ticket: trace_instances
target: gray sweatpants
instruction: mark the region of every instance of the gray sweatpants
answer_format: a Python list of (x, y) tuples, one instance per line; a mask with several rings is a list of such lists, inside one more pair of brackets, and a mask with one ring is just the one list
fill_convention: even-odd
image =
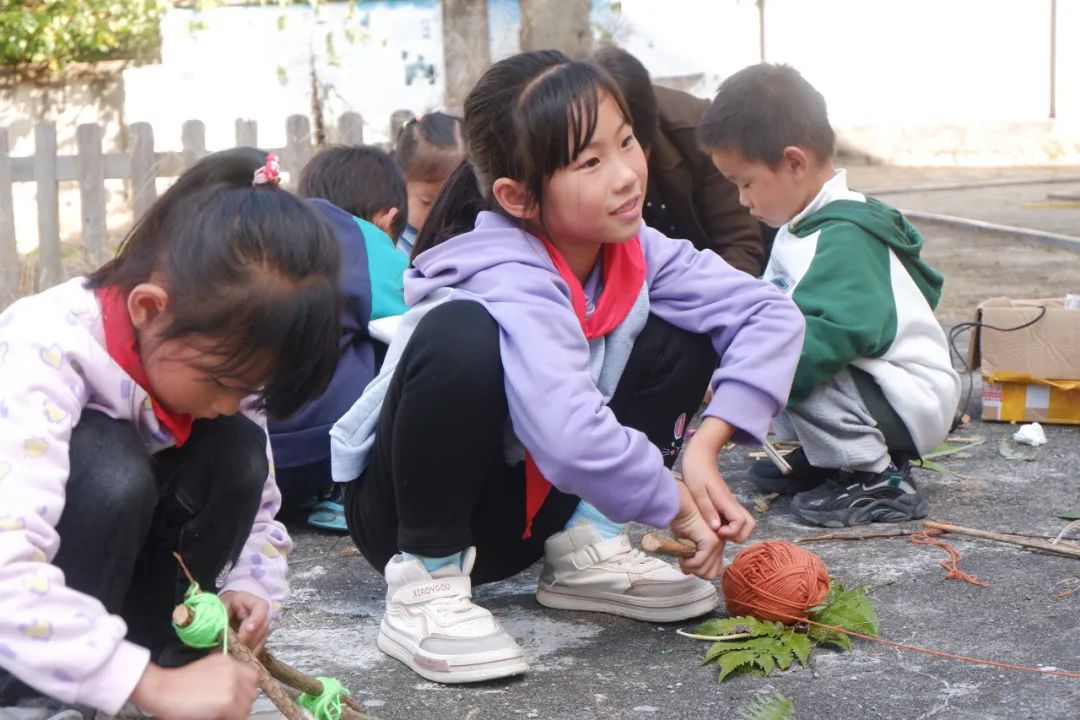
[(817, 467), (879, 472), (885, 469), (891, 461), (885, 438), (866, 406), (849, 371), (845, 369), (817, 389), (796, 408), (787, 410), (777, 417), (773, 427), (780, 440), (798, 440), (810, 463)]

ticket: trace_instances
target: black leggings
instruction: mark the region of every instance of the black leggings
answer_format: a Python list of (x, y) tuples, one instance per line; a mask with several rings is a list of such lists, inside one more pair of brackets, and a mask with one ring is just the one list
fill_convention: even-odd
[[(203, 590), (217, 593), (219, 576), (237, 559), (251, 531), (269, 469), (265, 451), (266, 437), (260, 427), (241, 415), (196, 421), (186, 445), (151, 455), (131, 423), (109, 417), (97, 411), (84, 411), (72, 434), (69, 453), (70, 471), (65, 491), (65, 506), (56, 528), (62, 543), (52, 563), (63, 570), (67, 586), (100, 600), (108, 612), (122, 616), (128, 627), (127, 640), (151, 649), (152, 660), (164, 666), (179, 666), (204, 655), (206, 651), (188, 649), (178, 640), (171, 626), (171, 610), (180, 603), (189, 584), (171, 553), (179, 552)], [(0, 671), (0, 699), (9, 700), (33, 693), (13, 677)]]
[[(381, 572), (390, 558), (400, 550), (427, 557), (443, 557), (475, 544), (478, 554), (471, 578), (477, 584), (509, 577), (532, 564), (542, 555), (544, 539), (562, 530), (580, 499), (553, 488), (533, 521), (531, 538), (523, 539), (525, 520), (525, 464), (507, 465), (503, 450), (508, 414), (497, 323), (480, 303), (466, 301), (450, 301), (431, 310), (421, 321), (400, 358), (383, 404), (367, 470), (345, 490), (346, 515), (351, 536), (368, 561)], [(670, 468), (683, 441), (674, 431), (680, 415), (688, 420), (698, 408), (718, 358), (708, 338), (688, 333), (650, 315), (634, 346), (609, 407), (623, 425), (642, 431), (662, 452)]]

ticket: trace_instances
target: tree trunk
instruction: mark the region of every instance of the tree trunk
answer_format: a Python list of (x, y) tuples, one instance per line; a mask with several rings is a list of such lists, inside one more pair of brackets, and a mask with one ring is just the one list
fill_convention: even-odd
[(445, 105), (449, 110), (460, 112), (463, 107), (466, 96), (478, 79), (491, 63), (487, 0), (442, 0), (443, 46), (445, 74)]
[(520, 0), (522, 18), (520, 33), (520, 46), (522, 50), (559, 49), (576, 60), (585, 57), (592, 49), (592, 32), (589, 0)]

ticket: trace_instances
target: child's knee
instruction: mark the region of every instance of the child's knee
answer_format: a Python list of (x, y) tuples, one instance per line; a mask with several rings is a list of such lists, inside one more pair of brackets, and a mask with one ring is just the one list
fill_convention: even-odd
[(269, 472), (269, 463), (266, 452), (267, 435), (260, 426), (241, 414), (215, 419), (214, 433), (221, 449), (219, 456), (226, 458), (231, 471), (230, 485), (239, 497), (260, 496)]
[(460, 389), (471, 395), (490, 389), (503, 392), (502, 367), (498, 324), (482, 304), (471, 301), (451, 301), (432, 309), (419, 324), (414, 339), (421, 338), (415, 348), (421, 353), (428, 354), (449, 386)]
[(79, 503), (81, 497), (93, 503), (95, 515), (105, 522), (106, 517), (121, 519), (143, 517), (154, 510), (158, 495), (157, 483), (149, 452), (130, 422), (114, 419), (95, 411), (85, 411), (72, 434), (69, 450), (70, 476), (67, 490), (68, 504)]

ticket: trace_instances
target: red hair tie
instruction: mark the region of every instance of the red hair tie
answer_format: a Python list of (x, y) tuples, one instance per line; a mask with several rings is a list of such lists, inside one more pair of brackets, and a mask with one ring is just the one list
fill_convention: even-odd
[(276, 185), (280, 184), (280, 166), (278, 158), (274, 153), (268, 153), (265, 164), (254, 172), (253, 185), (256, 186), (270, 184)]

